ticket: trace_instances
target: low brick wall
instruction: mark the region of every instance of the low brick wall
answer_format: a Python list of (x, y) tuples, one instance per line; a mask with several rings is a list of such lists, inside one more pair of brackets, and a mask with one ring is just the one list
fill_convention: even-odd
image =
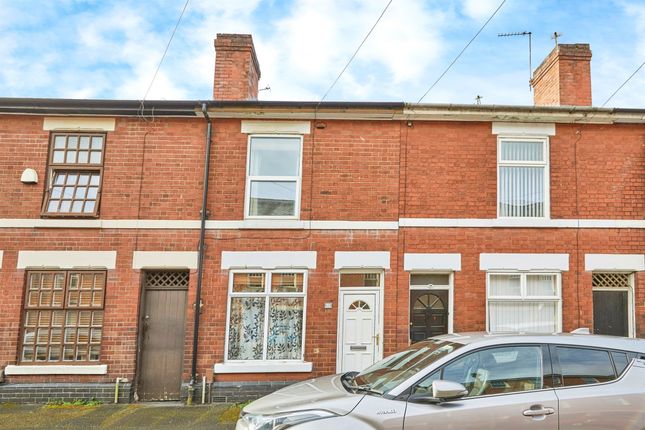
[[(104, 403), (114, 403), (115, 384), (95, 383), (22, 383), (18, 384), (0, 384), (0, 403), (45, 403), (58, 400), (67, 401), (73, 401), (79, 399), (89, 400), (96, 399)], [(130, 383), (121, 383), (119, 389), (119, 403), (128, 403), (132, 401), (132, 387)]]
[(242, 402), (257, 399), (296, 382), (297, 381), (278, 381), (274, 382), (268, 381), (248, 381), (243, 382), (212, 382), (210, 391), (212, 403), (226, 402), (229, 403)]

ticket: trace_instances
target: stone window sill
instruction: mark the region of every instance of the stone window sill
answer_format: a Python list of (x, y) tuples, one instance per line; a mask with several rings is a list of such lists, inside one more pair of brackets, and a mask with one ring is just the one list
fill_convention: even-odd
[(17, 375), (103, 375), (107, 374), (107, 364), (99, 364), (97, 365), (7, 365), (4, 370), (4, 374), (8, 376)]
[(312, 362), (300, 362), (278, 361), (276, 362), (238, 362), (218, 363), (214, 365), (214, 374), (251, 373), (285, 373), (308, 372), (312, 371)]

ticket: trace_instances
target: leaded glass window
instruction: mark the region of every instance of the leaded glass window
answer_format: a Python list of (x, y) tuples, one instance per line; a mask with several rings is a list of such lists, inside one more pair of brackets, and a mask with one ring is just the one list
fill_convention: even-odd
[(103, 271), (30, 271), (27, 275), (25, 294), (21, 353), (20, 362), (99, 362), (102, 336), (103, 315), (106, 275)]
[(70, 216), (96, 216), (98, 212), (102, 180), (105, 138), (105, 134), (65, 133), (54, 133), (51, 137), (48, 179), (46, 194), (42, 211), (43, 215)]

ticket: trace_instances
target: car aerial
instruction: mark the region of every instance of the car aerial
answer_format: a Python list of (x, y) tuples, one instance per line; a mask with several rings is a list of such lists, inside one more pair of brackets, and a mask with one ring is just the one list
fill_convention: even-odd
[(493, 335), (481, 333), (466, 333), (439, 336), (419, 342), (374, 364), (361, 372), (351, 372), (312, 379), (286, 387), (255, 401), (243, 408), (235, 430), (281, 430), (291, 427), (301, 430), (386, 429), (390, 430), (453, 429), (604, 429), (645, 429), (645, 340), (581, 334), (529, 335)]

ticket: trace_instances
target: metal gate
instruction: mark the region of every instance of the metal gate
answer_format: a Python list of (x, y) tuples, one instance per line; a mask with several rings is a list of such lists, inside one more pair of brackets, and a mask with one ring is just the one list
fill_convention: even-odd
[(144, 273), (144, 300), (142, 316), (140, 322), (142, 331), (140, 345), (141, 349), (137, 392), (139, 399), (144, 401), (161, 400), (179, 400), (182, 377), (185, 335), (185, 310), (187, 301), (188, 271), (149, 271)]

